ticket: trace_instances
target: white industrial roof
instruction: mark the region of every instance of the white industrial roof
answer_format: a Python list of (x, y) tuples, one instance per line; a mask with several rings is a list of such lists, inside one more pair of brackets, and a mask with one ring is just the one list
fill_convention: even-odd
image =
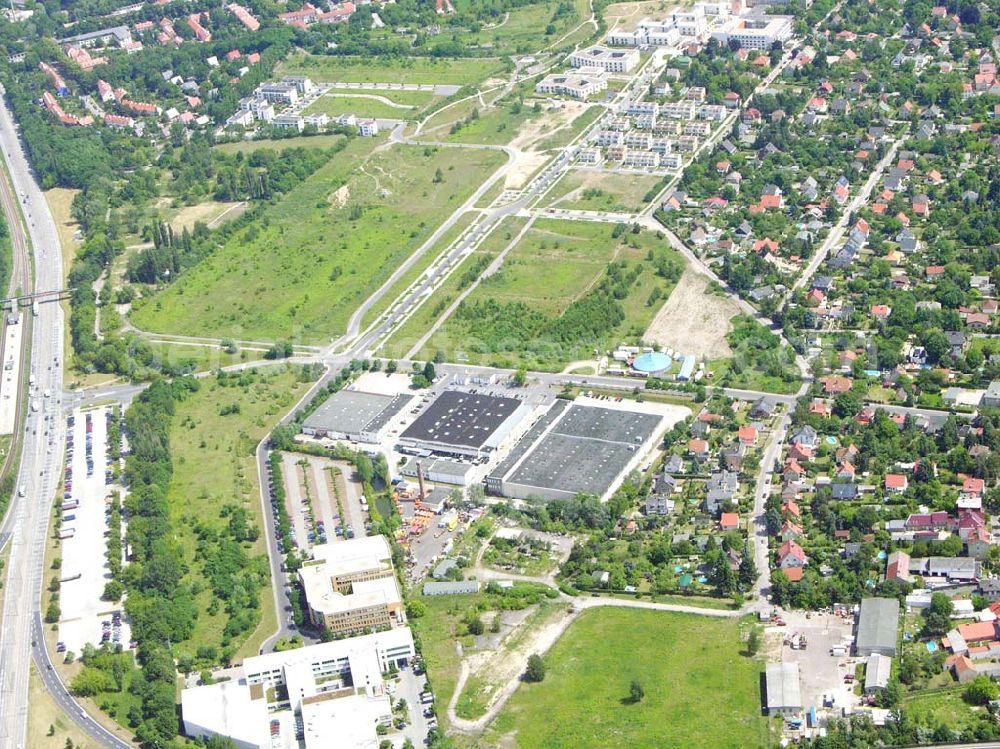
[(797, 663), (772, 663), (767, 665), (766, 672), (767, 705), (769, 710), (787, 708), (801, 709), (802, 703), (800, 691), (799, 670)]

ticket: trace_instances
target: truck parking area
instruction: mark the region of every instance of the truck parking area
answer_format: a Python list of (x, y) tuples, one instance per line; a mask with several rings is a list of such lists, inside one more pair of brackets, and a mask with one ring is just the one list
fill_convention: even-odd
[(108, 424), (113, 412), (108, 407), (84, 411), (77, 410), (67, 420), (66, 468), (62, 499), (59, 505), (62, 566), (60, 570), (60, 618), (58, 634), (60, 648), (79, 654), (85, 644), (114, 643), (127, 648), (131, 640), (129, 625), (124, 619), (120, 603), (113, 603), (100, 599), (111, 576), (107, 561), (107, 541), (112, 498), (122, 496), (122, 488), (113, 486), (107, 448)]

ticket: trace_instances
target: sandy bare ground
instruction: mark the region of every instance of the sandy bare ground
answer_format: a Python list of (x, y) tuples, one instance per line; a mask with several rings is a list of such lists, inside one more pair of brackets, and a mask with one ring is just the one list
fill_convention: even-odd
[(699, 358), (715, 359), (731, 356), (732, 352), (725, 337), (732, 329), (730, 319), (741, 311), (730, 298), (707, 294), (707, 277), (687, 269), (678, 284), (651, 323), (644, 336), (644, 340), (649, 343), (656, 343), (684, 354), (692, 354)]
[(570, 127), (575, 120), (593, 105), (583, 102), (568, 102), (560, 102), (559, 106), (547, 107), (544, 111), (544, 116), (538, 120), (531, 120), (523, 124), (515, 138), (511, 141), (510, 146), (514, 148), (526, 151), (532, 150), (535, 146), (563, 129)]
[(525, 186), (531, 177), (549, 160), (549, 156), (543, 153), (528, 152), (518, 151), (512, 161), (504, 178), (504, 189), (519, 189)]

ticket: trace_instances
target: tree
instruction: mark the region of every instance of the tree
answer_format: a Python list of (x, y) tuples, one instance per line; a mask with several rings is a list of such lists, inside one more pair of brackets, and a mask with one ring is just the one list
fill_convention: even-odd
[(482, 635), (486, 629), (481, 618), (477, 615), (468, 622), (468, 629), (469, 633), (475, 636)]
[(537, 653), (531, 655), (528, 660), (527, 667), (525, 673), (525, 680), (531, 682), (537, 683), (543, 681), (546, 672), (546, 668), (542, 657)]
[(754, 625), (750, 630), (747, 641), (747, 651), (751, 656), (756, 655), (760, 648), (762, 641), (762, 636), (760, 627)]
[(963, 693), (963, 697), (968, 704), (977, 705), (984, 705), (1000, 696), (1000, 687), (995, 683), (987, 675), (979, 675), (973, 681), (969, 683)]
[(924, 633), (929, 636), (934, 636), (943, 634), (951, 628), (951, 618), (954, 608), (952, 601), (946, 594), (938, 592), (932, 595), (930, 605), (925, 613)]
[(629, 702), (635, 704), (641, 701), (645, 695), (643, 686), (637, 679), (633, 679), (630, 684), (629, 697)]
[(513, 377), (513, 382), (516, 387), (524, 387), (526, 383), (527, 379), (527, 373), (524, 367), (518, 369), (515, 373)]
[(422, 372), (423, 375), (426, 380), (431, 383), (436, 379), (436, 371), (433, 362), (429, 361), (424, 365)]

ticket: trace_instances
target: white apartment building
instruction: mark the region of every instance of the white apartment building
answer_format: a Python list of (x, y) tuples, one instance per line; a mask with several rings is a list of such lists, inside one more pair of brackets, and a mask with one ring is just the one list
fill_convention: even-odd
[(631, 116), (656, 115), (658, 111), (658, 106), (655, 102), (641, 101), (635, 101), (630, 104), (627, 110), (627, 114)]
[(584, 100), (607, 89), (607, 82), (604, 76), (604, 70), (596, 69), (597, 75), (589, 75), (566, 73), (557, 73), (548, 75), (536, 84), (536, 93), (558, 96), (569, 96), (576, 99)]
[(266, 83), (258, 86), (254, 93), (255, 97), (261, 99), (272, 102), (277, 102), (292, 105), (298, 102), (299, 98), (299, 93), (298, 89), (295, 85), (287, 83)]
[(626, 134), (624, 142), (630, 149), (637, 149), (648, 150), (651, 148), (652, 140), (651, 134), (644, 132), (633, 131)]
[(695, 118), (696, 109), (696, 105), (694, 101), (683, 100), (685, 101), (671, 102), (660, 106), (660, 115), (673, 119), (684, 119), (691, 120)]
[(601, 163), (603, 160), (603, 154), (599, 148), (583, 148), (578, 152), (577, 157), (578, 162), (582, 164), (596, 165)]
[(727, 113), (727, 109), (724, 105), (704, 104), (698, 108), (698, 118), (704, 120), (719, 121), (724, 119)]
[(644, 115), (636, 117), (635, 121), (635, 128), (641, 130), (651, 130), (655, 127), (657, 119), (655, 115)]
[(677, 169), (681, 167), (683, 161), (682, 156), (673, 153), (661, 155), (660, 166), (663, 168)]
[(608, 73), (627, 73), (637, 65), (640, 59), (638, 49), (619, 50), (601, 46), (593, 46), (573, 53), (570, 58), (571, 67), (578, 68), (596, 66)]
[(710, 135), (711, 131), (711, 126), (708, 122), (700, 121), (691, 121), (685, 123), (683, 127), (683, 135), (690, 135), (704, 137)]
[(673, 140), (666, 138), (654, 138), (651, 143), (650, 150), (657, 152), (662, 156), (672, 153), (674, 146)]
[(677, 141), (677, 150), (682, 153), (690, 153), (697, 150), (699, 143), (698, 137), (690, 135), (682, 135)]
[(398, 628), (373, 634), (246, 658), (236, 676), (230, 680), (183, 690), (181, 696), (182, 717), (185, 735), (196, 740), (221, 735), (230, 738), (239, 749), (328, 749), (332, 744), (363, 749), (377, 749), (379, 743), (378, 726), (389, 726), (392, 720), (391, 697), (382, 677), (384, 672), (407, 664), (416, 655), (410, 628)]
[(617, 130), (605, 130), (598, 131), (596, 138), (596, 145), (600, 147), (619, 146), (624, 144), (624, 133)]
[(629, 151), (626, 155), (622, 165), (627, 168), (638, 168), (642, 169), (655, 168), (660, 165), (660, 154), (647, 150), (642, 150), (638, 151)]
[(792, 37), (794, 17), (782, 15), (764, 15), (749, 13), (728, 20), (713, 31), (711, 36), (724, 46), (733, 41), (737, 42), (742, 48), (756, 50), (770, 50), (775, 43), (783, 43)]

